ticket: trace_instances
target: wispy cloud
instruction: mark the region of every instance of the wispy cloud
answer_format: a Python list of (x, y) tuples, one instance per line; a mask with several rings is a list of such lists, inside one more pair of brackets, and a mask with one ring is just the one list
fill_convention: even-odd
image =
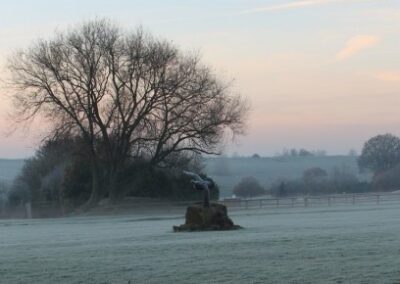
[(379, 38), (377, 36), (371, 35), (359, 35), (349, 39), (346, 44), (336, 55), (336, 59), (339, 60), (343, 60), (351, 57), (359, 53), (364, 50), (374, 46), (379, 42)]
[[(288, 2), (287, 3), (272, 5), (242, 11), (237, 14), (249, 14), (267, 12), (280, 10), (284, 10), (295, 9), (310, 6), (320, 5), (327, 4), (335, 2), (344, 2), (345, 0), (302, 0), (298, 1)], [(346, 0), (347, 1), (345, 2), (353, 1), (355, 0)]]
[(375, 73), (375, 77), (379, 80), (387, 82), (400, 82), (400, 71), (397, 71), (394, 70), (390, 71), (383, 71), (376, 74)]

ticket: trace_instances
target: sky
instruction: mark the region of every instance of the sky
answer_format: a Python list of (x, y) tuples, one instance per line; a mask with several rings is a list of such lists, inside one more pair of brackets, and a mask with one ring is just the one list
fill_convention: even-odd
[[(112, 0), (68, 0), (0, 1), (0, 78), (7, 78), (5, 63), (15, 50), (28, 47), (35, 39), (51, 37), (54, 33), (91, 19), (107, 17), (127, 29), (133, 29), (139, 25), (155, 35), (170, 40), (184, 51), (201, 53), (203, 62), (224, 80), (233, 80), (232, 90), (247, 98), (251, 106), (246, 129), (246, 135), (229, 142), (224, 149), (225, 154), (249, 155), (256, 153), (269, 156), (290, 148), (305, 148), (311, 150), (325, 150), (329, 154), (347, 154), (351, 148), (359, 152), (364, 142), (374, 135), (385, 133), (400, 134), (400, 0), (200, 0)], [(45, 130), (39, 122), (28, 129), (12, 125), (8, 114), (13, 111), (4, 85), (0, 90), (0, 158), (23, 158), (31, 156), (38, 145)]]

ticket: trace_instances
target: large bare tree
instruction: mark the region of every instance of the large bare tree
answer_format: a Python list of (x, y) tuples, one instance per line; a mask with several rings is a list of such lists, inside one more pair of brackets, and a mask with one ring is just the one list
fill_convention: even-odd
[(190, 152), (216, 154), (227, 129), (233, 136), (243, 132), (244, 120), (248, 108), (245, 101), (231, 92), (229, 85), (222, 82), (205, 66), (200, 61), (198, 56), (183, 53), (175, 46), (164, 40), (157, 39), (139, 28), (132, 32), (127, 32), (105, 20), (95, 20), (81, 25), (66, 32), (57, 34), (53, 39), (36, 41), (29, 49), (20, 51), (10, 59), (9, 69), (12, 75), (13, 96), (18, 117), (28, 119), (40, 115), (52, 122), (53, 134), (66, 133), (81, 135), (86, 143), (92, 166), (92, 193), (89, 203), (96, 202), (99, 197), (99, 165), (100, 161), (107, 165), (106, 177), (108, 194), (112, 200), (117, 197), (118, 176), (126, 161), (133, 156), (146, 157), (154, 165), (165, 165), (169, 157), (177, 154)]

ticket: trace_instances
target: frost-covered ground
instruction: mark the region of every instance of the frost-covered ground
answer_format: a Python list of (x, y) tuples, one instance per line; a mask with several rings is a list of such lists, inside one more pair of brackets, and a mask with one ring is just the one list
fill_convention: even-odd
[(183, 217), (170, 215), (158, 218), (142, 216), (78, 217), (61, 219), (33, 220), (0, 220), (0, 283), (400, 283), (400, 204), (382, 205), (363, 205), (322, 208), (296, 208), (237, 211), (231, 213), (234, 221), (247, 228), (242, 230), (227, 232), (171, 233), (171, 226), (183, 223)]

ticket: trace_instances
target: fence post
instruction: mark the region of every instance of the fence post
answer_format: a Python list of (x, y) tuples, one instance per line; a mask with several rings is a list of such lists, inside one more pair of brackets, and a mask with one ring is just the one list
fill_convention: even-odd
[(277, 198), (276, 201), (276, 207), (279, 207), (279, 198)]
[(248, 209), (248, 200), (246, 198), (245, 203), (245, 209)]
[(259, 203), (260, 208), (262, 208), (262, 198), (261, 200), (260, 198)]
[(306, 197), (304, 197), (304, 206), (307, 207), (308, 207), (308, 198)]
[(352, 199), (352, 203), (354, 206), (355, 202), (355, 195), (353, 193)]
[(294, 203), (295, 199), (293, 198), (291, 198), (291, 207), (294, 207)]
[(379, 204), (380, 200), (380, 195), (376, 195), (376, 203)]
[(331, 198), (332, 197), (328, 196), (328, 206), (331, 206)]

